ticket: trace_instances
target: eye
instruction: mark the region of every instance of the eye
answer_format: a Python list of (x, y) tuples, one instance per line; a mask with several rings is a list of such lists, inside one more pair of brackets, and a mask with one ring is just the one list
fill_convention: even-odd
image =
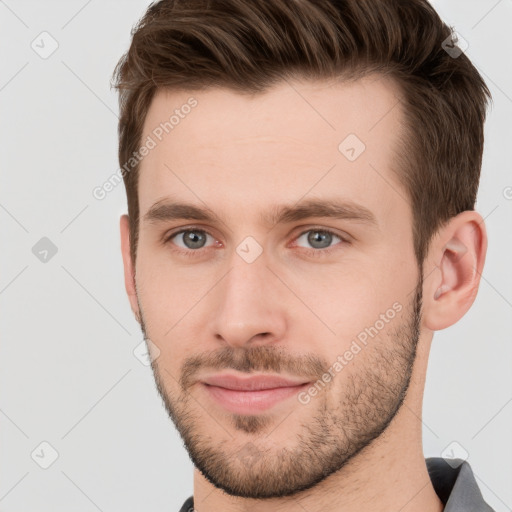
[(295, 243), (305, 242), (311, 246), (315, 251), (310, 252), (326, 252), (332, 248), (333, 239), (337, 239), (342, 242), (349, 242), (332, 231), (326, 229), (314, 228), (301, 233), (297, 238)]
[(174, 245), (186, 251), (191, 250), (196, 250), (204, 248), (208, 238), (216, 242), (215, 238), (203, 230), (191, 228), (192, 229), (182, 230), (171, 235), (166, 239), (166, 243), (174, 240)]

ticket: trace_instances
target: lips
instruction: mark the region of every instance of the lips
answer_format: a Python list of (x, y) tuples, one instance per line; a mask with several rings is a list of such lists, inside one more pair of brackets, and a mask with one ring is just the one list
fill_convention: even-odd
[(230, 374), (223, 374), (204, 378), (201, 384), (207, 394), (214, 402), (230, 412), (241, 414), (254, 414), (269, 410), (281, 402), (287, 402), (291, 404), (290, 399), (311, 384), (309, 381), (285, 378), (277, 375), (262, 375), (246, 377), (241, 377)]
[(204, 383), (210, 386), (216, 386), (222, 388), (239, 391), (258, 391), (262, 390), (300, 386), (307, 383), (307, 380), (289, 379), (274, 375), (263, 375), (243, 377), (227, 374), (221, 374), (208, 377), (202, 379)]

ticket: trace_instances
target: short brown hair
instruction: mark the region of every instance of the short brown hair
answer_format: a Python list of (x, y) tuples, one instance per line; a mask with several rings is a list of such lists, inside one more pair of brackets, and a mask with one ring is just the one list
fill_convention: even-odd
[[(480, 176), (484, 137), (483, 127), (490, 93), (483, 79), (464, 53), (454, 57), (443, 48), (453, 35), (427, 0), (161, 0), (150, 5), (144, 15), (132, 29), (132, 43), (113, 71), (113, 85), (119, 92), (120, 119), (118, 129), (120, 166), (125, 168), (133, 153), (139, 149), (146, 115), (157, 89), (182, 90), (202, 90), (211, 87), (226, 87), (238, 92), (250, 94), (264, 92), (272, 85), (290, 77), (317, 79), (356, 78), (375, 72), (391, 76), (400, 87), (405, 123), (405, 140), (401, 140), (396, 175), (409, 195), (413, 216), (413, 241), (418, 264), (422, 264), (432, 237), (445, 222), (462, 211), (474, 209)], [(123, 174), (127, 194), (132, 259), (135, 263), (139, 224), (138, 180), (139, 166), (137, 162), (130, 171)]]

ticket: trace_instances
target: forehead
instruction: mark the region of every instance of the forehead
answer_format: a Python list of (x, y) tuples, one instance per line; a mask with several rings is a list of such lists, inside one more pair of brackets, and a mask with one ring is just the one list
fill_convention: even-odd
[(157, 91), (145, 120), (142, 141), (152, 147), (140, 164), (139, 195), (141, 216), (156, 202), (168, 194), (195, 203), (205, 203), (214, 210), (226, 209), (230, 205), (236, 205), (240, 216), (245, 215), (248, 208), (260, 215), (267, 205), (296, 201), (308, 194), (318, 197), (336, 192), (339, 196), (378, 208), (390, 202), (404, 202), (406, 195), (394, 174), (395, 152), (402, 128), (402, 113), (397, 86), (389, 79), (374, 75), (353, 81), (339, 82), (283, 81), (264, 93), (249, 95), (222, 88), (199, 91)]

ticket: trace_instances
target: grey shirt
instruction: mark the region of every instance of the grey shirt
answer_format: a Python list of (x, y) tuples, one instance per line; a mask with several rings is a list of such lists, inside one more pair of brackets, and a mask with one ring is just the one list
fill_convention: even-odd
[[(484, 501), (470, 466), (467, 462), (459, 459), (450, 459), (448, 463), (444, 458), (426, 458), (427, 468), (434, 488), (437, 494), (444, 505), (444, 512), (494, 512), (494, 510)], [(193, 496), (190, 496), (185, 502), (179, 512), (194, 512), (194, 507)]]

